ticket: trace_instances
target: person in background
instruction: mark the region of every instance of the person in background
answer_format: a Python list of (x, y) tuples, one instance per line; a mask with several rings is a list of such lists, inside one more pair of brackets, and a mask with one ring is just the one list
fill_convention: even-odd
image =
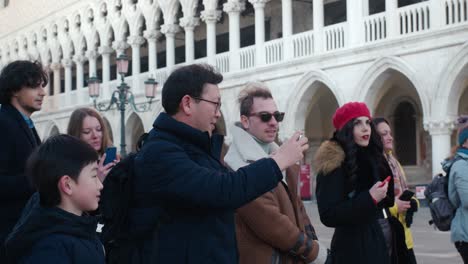
[(395, 205), (390, 208), (391, 215), (398, 219), (404, 229), (404, 234), (406, 246), (408, 250), (408, 264), (413, 264), (417, 263), (413, 248), (414, 246), (413, 237), (410, 228), (413, 218), (413, 214), (419, 209), (419, 202), (417, 198), (413, 196), (409, 201), (403, 201), (399, 199), (401, 195), (408, 187), (405, 173), (401, 165), (393, 154), (393, 146), (394, 148), (392, 132), (389, 123), (385, 118), (379, 117), (373, 119), (374, 125), (381, 138), (384, 150), (384, 154), (389, 164), (393, 174), (394, 183)]
[(336, 129), (332, 138), (321, 145), (318, 150), (315, 157), (315, 166), (317, 173), (316, 197), (321, 221), (326, 226), (336, 228), (331, 243), (331, 263), (335, 264), (348, 263), (373, 264), (377, 263), (384, 264), (392, 263), (393, 245), (392, 231), (388, 219), (390, 213), (388, 209), (394, 205), (393, 179), (391, 170), (383, 154), (383, 149), (381, 140), (371, 121), (371, 116), (369, 110), (365, 104), (360, 102), (351, 102), (345, 104), (336, 110), (333, 117), (333, 124)]
[[(286, 169), (287, 176), (273, 189), (251, 202), (236, 210), (236, 227), (237, 243), (239, 250), (240, 264), (283, 263), (310, 263), (316, 259), (319, 251), (319, 246), (315, 232), (301, 200), (297, 194), (299, 166), (295, 164)], [(274, 153), (279, 147), (274, 141), (278, 133), (279, 123), (283, 120), (284, 112), (279, 112), (271, 93), (267, 87), (261, 83), (249, 83), (241, 93), (239, 99), (241, 123), (233, 127), (231, 131), (233, 140), (224, 160), (231, 169), (236, 170)]]
[(0, 220), (0, 263), (5, 263), (5, 251), (3, 245), (4, 240), (19, 218), (24, 207), (27, 201), (33, 192), (33, 188), (28, 181), (24, 172), (26, 161), (32, 152), (41, 142), (31, 117), (33, 113), (41, 110), (43, 101), (46, 94), (44, 87), (48, 84), (48, 78), (42, 66), (39, 62), (22, 61), (14, 61), (5, 66), (0, 73), (0, 209), (2, 213)]
[(8, 237), (5, 244), (9, 263), (105, 263), (104, 249), (95, 232), (97, 224), (96, 219), (85, 212), (97, 210), (100, 195), (103, 185), (97, 177), (97, 153), (89, 145), (74, 137), (67, 135), (58, 135), (50, 138), (31, 155), (27, 165), (28, 175), (37, 191), (31, 198), (24, 210), (20, 219)]
[(464, 263), (468, 263), (468, 118), (460, 118), (457, 142), (458, 143), (454, 150), (451, 157), (445, 160), (442, 164), (444, 170), (446, 171), (450, 170), (448, 188), (448, 194), (451, 204), (456, 208), (456, 212), (451, 224), (451, 239), (462, 258)]
[(98, 177), (102, 182), (114, 165), (119, 161), (119, 158), (105, 165), (104, 162), (106, 156), (105, 152), (106, 148), (112, 146), (108, 129), (101, 115), (95, 110), (91, 108), (78, 108), (72, 112), (68, 125), (67, 134), (78, 138), (89, 144), (92, 148), (96, 150), (99, 156), (98, 171)]
[(234, 172), (227, 169), (220, 160), (223, 137), (212, 133), (218, 120), (221, 116), (221, 97), (218, 85), (223, 80), (223, 76), (215, 71), (212, 66), (201, 64), (193, 64), (181, 67), (172, 72), (166, 81), (162, 90), (162, 105), (165, 111), (157, 117), (144, 145), (135, 158), (134, 193), (129, 223), (131, 229), (138, 229), (143, 236), (143, 241), (135, 247), (130, 256), (132, 263), (238, 263), (238, 254), (235, 231), (234, 214), (235, 210), (277, 186), (283, 177), (281, 171), (302, 159), (304, 151), (308, 149), (307, 138), (298, 139), (301, 133), (297, 132), (279, 148), (277, 152), (270, 157), (263, 158)]

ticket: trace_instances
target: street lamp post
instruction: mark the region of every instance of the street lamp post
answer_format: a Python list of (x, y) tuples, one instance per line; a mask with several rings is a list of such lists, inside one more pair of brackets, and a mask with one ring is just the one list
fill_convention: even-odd
[(117, 70), (121, 78), (121, 83), (112, 94), (109, 104), (99, 103), (96, 101), (100, 93), (100, 89), (99, 85), (100, 81), (97, 77), (90, 77), (88, 81), (89, 96), (93, 99), (94, 107), (99, 111), (107, 111), (114, 108), (113, 106), (120, 111), (121, 135), (120, 153), (122, 157), (126, 156), (125, 121), (126, 104), (129, 104), (135, 112), (145, 112), (150, 110), (150, 107), (155, 97), (156, 89), (158, 84), (152, 77), (145, 81), (145, 95), (148, 100), (146, 103), (137, 105), (135, 102), (135, 97), (130, 90), (130, 88), (125, 82), (124, 78), (128, 71), (128, 58), (122, 53), (117, 59)]

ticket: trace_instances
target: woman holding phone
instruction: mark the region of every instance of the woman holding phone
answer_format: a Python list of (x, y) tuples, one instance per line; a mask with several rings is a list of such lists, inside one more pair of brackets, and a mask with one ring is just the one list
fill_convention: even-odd
[(336, 264), (345, 263), (357, 263), (368, 264), (380, 263), (384, 264), (397, 263), (392, 257), (393, 244), (388, 217), (390, 213), (388, 209), (394, 204), (393, 177), (389, 177), (392, 173), (383, 155), (382, 143), (371, 121), (371, 116), (366, 104), (358, 102), (350, 102), (337, 109), (333, 117), (333, 124), (336, 129), (332, 138), (321, 145), (315, 156), (315, 166), (317, 173), (317, 187), (316, 192), (318, 209), (322, 223), (326, 226), (336, 228), (331, 243), (330, 263)]
[(401, 165), (393, 154), (393, 142), (392, 131), (388, 121), (384, 118), (378, 117), (373, 119), (373, 122), (377, 131), (381, 138), (384, 150), (384, 155), (387, 160), (392, 171), (394, 182), (395, 205), (390, 208), (391, 215), (398, 219), (404, 229), (404, 233), (406, 248), (408, 249), (407, 256), (408, 258), (407, 263), (412, 264), (417, 264), (413, 248), (414, 244), (412, 234), (410, 229), (413, 219), (413, 214), (419, 209), (419, 201), (411, 194), (415, 194), (408, 190), (405, 173)]
[(113, 166), (119, 161), (118, 157), (105, 165), (106, 155), (106, 149), (112, 146), (112, 144), (108, 130), (101, 115), (95, 110), (91, 108), (77, 108), (71, 115), (67, 130), (67, 134), (79, 138), (93, 147), (98, 153), (100, 159), (98, 165), (98, 176), (102, 183)]

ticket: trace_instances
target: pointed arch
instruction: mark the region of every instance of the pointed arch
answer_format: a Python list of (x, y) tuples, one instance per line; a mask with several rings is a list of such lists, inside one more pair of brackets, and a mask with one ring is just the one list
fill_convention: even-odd
[(374, 109), (379, 101), (377, 97), (380, 88), (387, 78), (387, 73), (392, 70), (400, 73), (410, 81), (416, 90), (422, 106), (423, 116), (426, 118), (430, 116), (430, 107), (429, 99), (423, 91), (421, 83), (412, 67), (402, 59), (397, 57), (392, 56), (390, 57), (383, 57), (377, 60), (371, 65), (368, 68), (358, 84), (356, 88), (357, 94), (356, 100), (366, 102), (370, 109)]
[(321, 87), (321, 84), (325, 85), (331, 92), (339, 105), (345, 104), (345, 99), (343, 98), (342, 93), (334, 82), (327, 73), (321, 70), (312, 71), (304, 73), (294, 86), (293, 90), (288, 100), (286, 109), (288, 110), (286, 114), (285, 121), (282, 125), (281, 139), (290, 136), (295, 130), (304, 130), (304, 127), (307, 115), (307, 110), (319, 88)]
[(446, 70), (442, 72), (437, 85), (435, 95), (435, 101), (432, 105), (434, 115), (441, 115), (440, 117), (446, 117), (442, 115), (454, 116), (458, 115), (459, 100), (463, 94), (465, 87), (465, 82), (468, 78), (468, 42), (466, 42), (460, 49), (458, 53), (454, 55), (447, 65), (443, 68)]
[(43, 141), (48, 138), (54, 135), (56, 135), (60, 133), (59, 127), (57, 123), (53, 120), (49, 120), (45, 126), (45, 128), (41, 138), (42, 138)]

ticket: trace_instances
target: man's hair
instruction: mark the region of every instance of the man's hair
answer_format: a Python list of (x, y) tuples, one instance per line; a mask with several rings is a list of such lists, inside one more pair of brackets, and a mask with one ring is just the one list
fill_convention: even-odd
[(48, 82), (48, 76), (44, 70), (40, 62), (36, 61), (34, 62), (23, 60), (19, 60), (10, 63), (4, 67), (0, 74), (0, 104), (9, 104), (13, 94), (19, 91), (24, 87), (30, 88), (34, 88), (38, 86), (46, 86)]
[(62, 176), (67, 175), (77, 182), (82, 169), (86, 166), (98, 160), (97, 152), (88, 144), (72, 136), (60, 134), (52, 137), (47, 140), (37, 149), (33, 153), (28, 160), (27, 165), (27, 174), (30, 178), (32, 184), (39, 193), (41, 206), (50, 207), (56, 206), (62, 201), (58, 187), (58, 182)]
[(273, 99), (272, 95), (270, 91), (267, 86), (262, 83), (258, 82), (250, 82), (246, 84), (246, 86), (240, 93), (238, 100), (240, 107), (240, 114), (242, 115), (249, 116), (250, 113), (253, 105), (254, 98)]
[(185, 66), (178, 69), (171, 73), (164, 85), (162, 92), (162, 105), (166, 113), (170, 115), (173, 115), (177, 113), (181, 99), (186, 95), (193, 97), (198, 97), (202, 94), (204, 85), (208, 83), (211, 84), (218, 84), (223, 81), (223, 76), (215, 70), (212, 66), (205, 64), (193, 64), (191, 65)]
[(95, 117), (98, 121), (100, 123), (102, 135), (101, 145), (101, 149), (98, 153), (99, 155), (103, 155), (107, 147), (111, 146), (112, 144), (110, 137), (109, 130), (104, 120), (98, 112), (92, 108), (88, 108), (84, 107), (85, 108), (79, 108), (73, 111), (70, 117), (67, 130), (67, 134), (73, 136), (77, 138), (81, 138), (81, 134), (83, 129), (83, 122), (85, 118), (89, 116), (91, 117)]

